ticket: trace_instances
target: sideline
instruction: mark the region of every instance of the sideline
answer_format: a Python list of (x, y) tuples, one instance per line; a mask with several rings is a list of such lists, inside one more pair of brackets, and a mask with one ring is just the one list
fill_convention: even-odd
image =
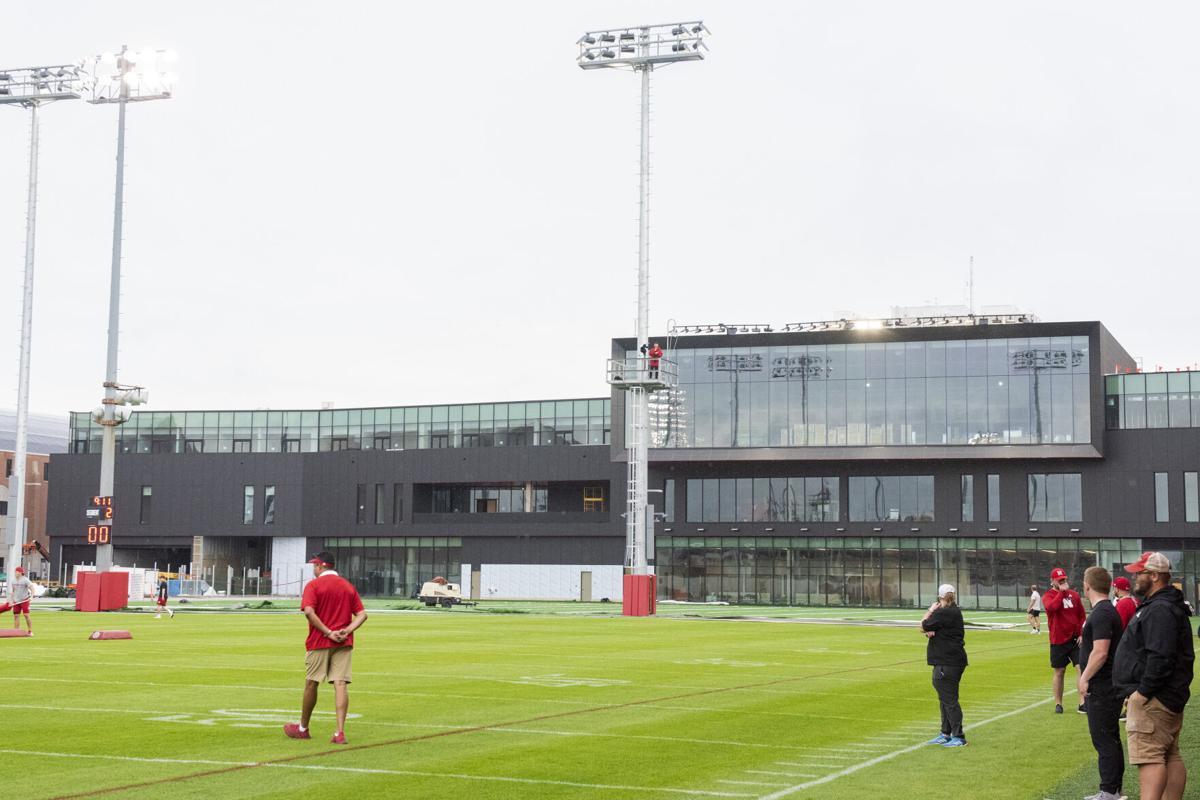
[[(871, 759), (846, 767), (841, 770), (810, 781), (794, 785), (759, 798), (759, 800), (780, 800), (807, 789), (828, 783), (862, 770), (924, 748), (929, 746), (927, 742), (923, 741), (916, 744), (880, 755)], [(1055, 702), (1052, 697), (992, 717), (966, 726), (963, 731), (968, 731)]]

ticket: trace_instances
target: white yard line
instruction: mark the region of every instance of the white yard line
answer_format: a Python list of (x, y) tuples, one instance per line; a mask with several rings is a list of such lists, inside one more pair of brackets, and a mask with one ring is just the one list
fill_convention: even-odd
[(786, 783), (763, 781), (743, 781), (722, 779), (716, 781), (717, 783), (734, 785), (751, 786), (785, 786), (790, 785)]
[[(839, 771), (803, 783), (797, 784), (759, 798), (759, 800), (780, 800), (804, 790), (831, 782), (837, 779), (929, 746), (924, 741), (910, 746), (889, 752), (844, 768)], [(1017, 715), (1052, 702), (1052, 699), (1038, 701), (966, 726), (964, 730), (969, 731), (1006, 718)]]
[(799, 777), (814, 778), (818, 775), (807, 773), (800, 773), (785, 771), (753, 770), (743, 770), (747, 774), (754, 774), (789, 777)]
[(538, 785), (548, 785), (607, 790), (734, 798), (754, 796), (743, 793), (673, 788), (591, 783), (542, 779), (401, 770), (245, 761), (224, 761), (197, 759), (154, 758), (96, 754), (85, 754), (9, 749), (0, 749), (0, 754), (31, 756), (42, 758), (84, 759), (141, 763), (283, 769), (400, 776)]

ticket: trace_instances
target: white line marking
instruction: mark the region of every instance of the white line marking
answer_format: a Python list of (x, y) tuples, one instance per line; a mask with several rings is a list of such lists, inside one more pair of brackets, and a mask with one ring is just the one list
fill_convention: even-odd
[(653, 792), (697, 796), (726, 797), (754, 797), (749, 794), (741, 793), (659, 787), (600, 784), (541, 779), (400, 770), (309, 765), (246, 761), (221, 761), (215, 760), (138, 757), (96, 754), (83, 754), (10, 749), (0, 749), (1, 754), (59, 758), (71, 758), (143, 763), (266, 768), (340, 772), (358, 774), (373, 774), (512, 783), (641, 792)]
[(772, 775), (777, 776), (798, 777), (817, 778), (816, 774), (790, 772), (784, 771), (750, 770), (744, 770), (745, 773), (750, 774)]
[(786, 783), (762, 781), (743, 781), (720, 779), (716, 783), (749, 786), (785, 786), (790, 785)]
[[(778, 765), (785, 766), (792, 766), (804, 768), (836, 768), (846, 766), (842, 764), (830, 763), (806, 762), (801, 763), (797, 762), (774, 762)], [(816, 756), (820, 758), (825, 756)]]
[[(809, 788), (827, 783), (845, 776), (923, 748), (929, 745), (924, 742), (889, 752), (868, 760), (846, 767), (841, 770), (807, 782), (798, 784), (768, 795), (763, 796), (758, 800), (779, 800)], [(1046, 704), (1053, 700), (1042, 700), (964, 727), (964, 730), (972, 730), (1008, 717), (1020, 714)]]

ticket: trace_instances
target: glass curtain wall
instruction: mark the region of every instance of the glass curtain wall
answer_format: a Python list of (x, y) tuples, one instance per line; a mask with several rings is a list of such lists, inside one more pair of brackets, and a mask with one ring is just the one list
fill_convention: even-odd
[[(117, 429), (119, 453), (322, 452), (346, 449), (414, 449), (609, 444), (612, 408), (608, 398), (466, 405), (304, 411), (139, 411)], [(100, 453), (102, 430), (87, 412), (70, 414), (70, 452)]]
[(667, 599), (779, 605), (925, 608), (935, 599), (937, 585), (947, 582), (958, 587), (960, 604), (969, 609), (1024, 610), (1030, 584), (1042, 585), (1053, 568), (1063, 566), (1078, 586), (1085, 568), (1098, 564), (1108, 567), (1135, 561), (1142, 549), (1139, 539), (864, 537), (821, 538), (745, 537), (658, 537), (657, 541), (657, 568), (661, 596)]
[(337, 571), (354, 585), (363, 596), (412, 597), (425, 581), (441, 576), (453, 583), (458, 583), (461, 576), (461, 537), (343, 537), (325, 539), (325, 548), (334, 555)]
[(655, 402), (652, 447), (767, 447), (959, 445), (1081, 443), (1090, 442), (1090, 361), (1088, 337), (1059, 337), (730, 348), (679, 348), (667, 354), (679, 365), (679, 387)]
[(1200, 427), (1200, 371), (1182, 372), (1138, 373), (1110, 375), (1105, 377), (1105, 423), (1107, 429), (1133, 429), (1183, 427)]

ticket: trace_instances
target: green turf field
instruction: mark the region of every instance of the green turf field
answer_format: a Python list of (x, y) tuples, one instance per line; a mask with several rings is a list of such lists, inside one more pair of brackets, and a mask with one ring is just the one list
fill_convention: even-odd
[[(1023, 629), (967, 631), (970, 665), (962, 685), (970, 746), (952, 750), (920, 744), (937, 732), (938, 710), (924, 658), (925, 640), (913, 627), (791, 623), (797, 616), (900, 621), (920, 617), (912, 611), (665, 607), (660, 618), (627, 619), (577, 604), (491, 604), (510, 612), (389, 611), (377, 602), (356, 647), (347, 746), (330, 746), (332, 691), (323, 690), (311, 742), (286, 739), (280, 725), (297, 717), (303, 676), (303, 619), (294, 613), (199, 613), (200, 604), (167, 621), (144, 612), (105, 615), (36, 611), (34, 639), (0, 639), (5, 774), (22, 800), (56, 797), (276, 798), (314, 796), (349, 798), (852, 798), (909, 796), (1008, 800), (1081, 797), (1096, 791), (1094, 758), (1083, 715), (1051, 713), (1046, 640)], [(1200, 787), (1200, 722), (1190, 719), (1184, 729), (1195, 787)], [(96, 628), (129, 628), (132, 641), (88, 641)], [(1020, 623), (1020, 615), (967, 612), (969, 622)], [(1129, 771), (1125, 791), (1136, 799), (1136, 774)], [(775, 621), (719, 619), (743, 614)]]

